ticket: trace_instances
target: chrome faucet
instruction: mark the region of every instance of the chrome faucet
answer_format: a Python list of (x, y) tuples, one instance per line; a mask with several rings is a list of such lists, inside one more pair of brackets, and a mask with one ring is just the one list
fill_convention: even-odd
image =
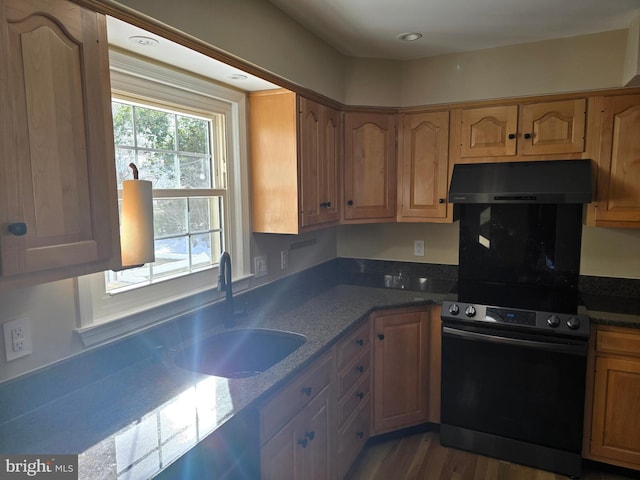
[(224, 251), (221, 256), (219, 262), (218, 291), (225, 291), (225, 300), (223, 310), (225, 327), (231, 327), (235, 326), (232, 285), (232, 273), (231, 258), (228, 252)]

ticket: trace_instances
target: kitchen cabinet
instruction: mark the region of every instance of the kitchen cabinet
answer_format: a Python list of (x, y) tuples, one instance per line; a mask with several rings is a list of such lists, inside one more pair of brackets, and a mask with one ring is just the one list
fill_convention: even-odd
[(337, 359), (338, 436), (337, 443), (338, 451), (337, 464), (338, 478), (344, 478), (349, 469), (369, 438), (370, 431), (371, 399), (371, 380), (370, 371), (371, 351), (370, 347), (371, 337), (370, 322), (367, 320), (338, 343), (336, 347)]
[(569, 100), (542, 101), (529, 103), (463, 108), (457, 111), (457, 126), (460, 146), (459, 155), (460, 159), (483, 157), (488, 161), (495, 161), (502, 157), (507, 161), (530, 159), (534, 155), (548, 159), (552, 159), (565, 158), (581, 158), (586, 146), (585, 138), (587, 105), (586, 98), (568, 99)]
[(255, 92), (250, 95), (249, 126), (252, 179), (252, 212), (254, 232), (294, 234), (338, 222), (340, 218), (340, 205), (339, 192), (342, 151), (342, 113), (332, 108), (299, 96), (288, 90)]
[(584, 456), (599, 461), (634, 469), (640, 470), (640, 413), (637, 408), (640, 401), (640, 332), (634, 329), (604, 326), (598, 326), (595, 335), (595, 345), (591, 352), (591, 365), (595, 367), (588, 385), (587, 394), (593, 397), (587, 399), (587, 424)]
[(5, 0), (0, 15), (2, 61), (0, 65), (0, 109), (2, 113), (0, 179), (1, 202), (0, 217), (0, 263), (1, 267), (0, 288), (44, 282), (114, 268), (119, 265), (120, 252), (113, 133), (111, 114), (108, 54), (105, 17), (66, 0)]
[(588, 224), (606, 227), (640, 227), (640, 161), (640, 135), (640, 94), (599, 97), (594, 99), (599, 117), (599, 135), (597, 163), (597, 195), (596, 200), (589, 212)]
[(278, 392), (260, 409), (261, 467), (261, 478), (277, 480), (314, 479), (335, 479), (335, 395), (334, 388), (335, 366), (334, 350), (332, 348), (306, 370)]
[(396, 159), (396, 112), (375, 112), (347, 111), (344, 115), (344, 197), (343, 220), (347, 223), (389, 222), (395, 221), (397, 200)]
[(398, 222), (443, 221), (447, 219), (447, 199), (449, 172), (449, 111), (405, 113), (400, 115), (400, 125), (398, 149), (398, 213), (397, 218)]
[(373, 329), (373, 434), (376, 435), (427, 422), (429, 414), (428, 406), (429, 372), (429, 307), (410, 307), (412, 308), (389, 310), (376, 312), (372, 315)]

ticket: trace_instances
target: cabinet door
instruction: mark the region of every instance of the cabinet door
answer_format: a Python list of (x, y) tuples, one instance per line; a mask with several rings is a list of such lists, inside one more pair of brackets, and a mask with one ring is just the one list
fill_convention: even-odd
[(610, 459), (619, 464), (636, 468), (640, 467), (640, 414), (638, 410), (638, 403), (640, 399), (640, 361), (636, 360), (618, 358), (598, 357), (596, 361), (596, 370), (594, 392), (591, 450), (592, 454)]
[(448, 154), (449, 130), (449, 112), (430, 112), (426, 113), (405, 114), (401, 116), (401, 125), (399, 145), (399, 167), (400, 211), (398, 215), (399, 220), (406, 219), (412, 221), (419, 219), (445, 218), (447, 214)]
[(379, 434), (426, 422), (428, 417), (428, 332), (429, 324), (427, 310), (410, 310), (403, 312), (374, 314), (374, 388), (373, 425), (374, 434)]
[(640, 95), (623, 95), (604, 98), (604, 103), (600, 149), (598, 185), (598, 200), (596, 212), (596, 222), (616, 222), (613, 226), (640, 226), (640, 161)]
[[(0, 184), (3, 207), (0, 211), (2, 277), (25, 276), (50, 280), (111, 268), (118, 264), (119, 248), (114, 152), (105, 17), (68, 1), (60, 0), (8, 0), (3, 2), (0, 20), (2, 57), (0, 102), (2, 113)], [(6, 228), (8, 224), (25, 224), (25, 235), (11, 235)], [(31, 275), (44, 272), (44, 276)]]
[(304, 478), (298, 474), (302, 471), (301, 458), (297, 453), (299, 447), (297, 444), (298, 437), (296, 427), (296, 418), (293, 418), (261, 448), (261, 465), (260, 467), (262, 480), (294, 480), (298, 478)]
[(511, 156), (516, 155), (518, 110), (517, 105), (501, 106), (464, 109), (461, 113), (461, 157), (484, 157)]
[(326, 387), (323, 391), (316, 396), (305, 408), (298, 418), (297, 446), (302, 457), (302, 475), (296, 478), (301, 478), (313, 480), (325, 480), (333, 478), (333, 469), (335, 454), (332, 449), (335, 445), (335, 435), (330, 428), (333, 424), (333, 417), (332, 406), (330, 402), (330, 387)]
[(579, 153), (585, 150), (586, 98), (571, 100), (521, 105), (521, 112), (520, 132), (518, 140), (519, 153), (523, 155), (534, 155)]
[(323, 131), (322, 106), (315, 102), (299, 97), (299, 132), (300, 198), (300, 223), (303, 227), (321, 223), (321, 192), (323, 187), (322, 182), (322, 141)]
[(379, 219), (383, 221), (391, 221), (396, 215), (396, 170), (395, 139), (396, 135), (395, 114), (354, 112), (346, 112), (344, 119), (345, 127), (344, 190), (344, 220)]

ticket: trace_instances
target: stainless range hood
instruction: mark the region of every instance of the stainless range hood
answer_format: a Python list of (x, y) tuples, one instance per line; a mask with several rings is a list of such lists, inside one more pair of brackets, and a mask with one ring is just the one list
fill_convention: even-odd
[(463, 164), (455, 164), (449, 194), (449, 202), (454, 203), (569, 203), (576, 204), (592, 202), (591, 159), (575, 160), (508, 162)]

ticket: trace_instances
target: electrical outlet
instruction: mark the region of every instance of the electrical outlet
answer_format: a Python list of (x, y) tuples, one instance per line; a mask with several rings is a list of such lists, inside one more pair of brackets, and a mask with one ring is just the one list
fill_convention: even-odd
[(7, 322), (3, 325), (5, 345), (5, 350), (7, 361), (9, 361), (28, 355), (32, 353), (32, 348), (29, 318), (23, 317), (12, 321)]
[(254, 278), (259, 278), (268, 275), (268, 256), (255, 256), (254, 259)]
[(281, 253), (281, 270), (284, 270), (288, 268), (288, 251), (284, 250), (282, 250)]
[(414, 243), (414, 256), (424, 256), (425, 254), (424, 245), (424, 241), (422, 240), (415, 240)]

